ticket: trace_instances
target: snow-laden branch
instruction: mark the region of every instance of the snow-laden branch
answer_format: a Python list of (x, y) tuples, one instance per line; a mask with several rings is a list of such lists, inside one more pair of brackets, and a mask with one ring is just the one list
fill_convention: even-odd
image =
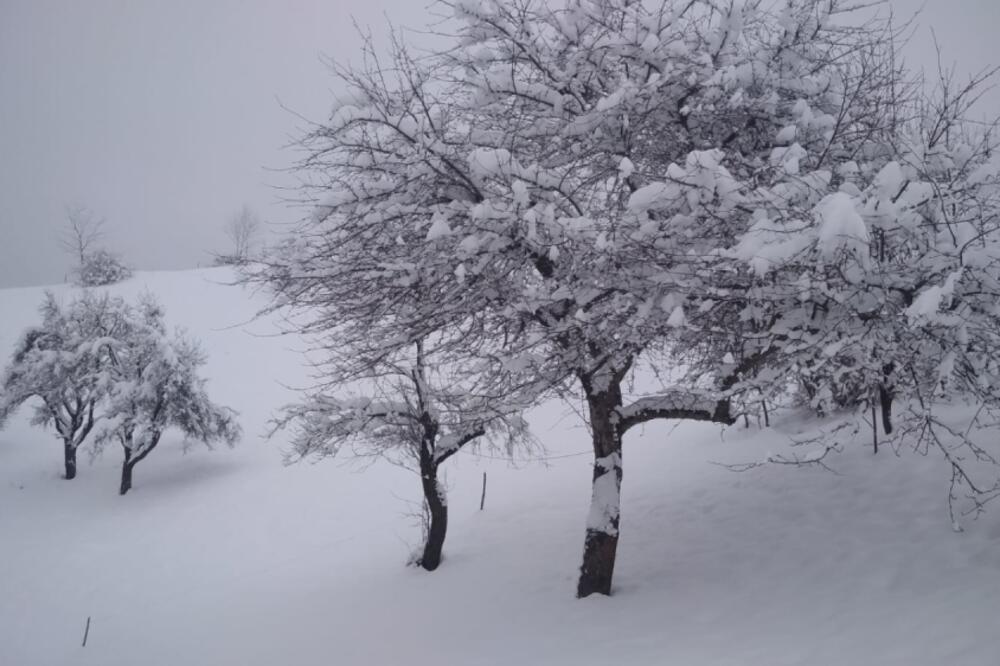
[(436, 445), (434, 455), (434, 462), (439, 465), (472, 441), (486, 434), (486, 429), (482, 424), (459, 429), (455, 432), (448, 433), (441, 435)]
[(698, 393), (685, 390), (671, 390), (660, 394), (641, 398), (628, 405), (619, 408), (619, 430), (622, 435), (636, 425), (655, 419), (680, 419), (712, 422), (730, 425), (736, 421), (731, 412), (730, 402), (715, 395)]

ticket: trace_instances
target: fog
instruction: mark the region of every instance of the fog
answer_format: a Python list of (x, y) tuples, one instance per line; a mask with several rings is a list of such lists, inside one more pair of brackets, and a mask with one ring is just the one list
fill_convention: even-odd
[[(210, 263), (212, 250), (226, 250), (223, 226), (245, 203), (276, 226), (302, 215), (285, 201), (295, 152), (284, 147), (301, 132), (304, 118), (323, 118), (333, 99), (332, 80), (321, 55), (340, 60), (355, 57), (360, 42), (350, 17), (384, 35), (386, 24), (423, 26), (429, 16), (421, 0), (252, 0), (220, 0), (165, 2), (0, 0), (0, 287), (62, 282), (71, 264), (55, 243), (68, 205), (84, 205), (106, 220), (107, 244), (139, 269), (179, 269)], [(944, 60), (966, 73), (1000, 61), (995, 32), (1000, 23), (1000, 4), (995, 0), (893, 0), (894, 12), (905, 17), (924, 7), (919, 27), (907, 48), (907, 56), (917, 67), (936, 68), (931, 28), (944, 50)], [(1000, 111), (1000, 96), (992, 93), (984, 106)]]

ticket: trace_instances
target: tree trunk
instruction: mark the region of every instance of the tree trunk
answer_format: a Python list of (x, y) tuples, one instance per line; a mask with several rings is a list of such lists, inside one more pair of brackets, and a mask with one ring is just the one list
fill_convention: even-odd
[(126, 448), (122, 468), (121, 481), (119, 494), (122, 495), (126, 494), (132, 487), (132, 473), (134, 464), (131, 460), (131, 454), (130, 450)]
[(892, 415), (892, 405), (894, 398), (893, 386), (892, 382), (894, 370), (894, 363), (888, 363), (883, 366), (883, 381), (879, 387), (879, 399), (884, 432), (888, 435), (893, 432)]
[(880, 405), (883, 428), (886, 435), (893, 433), (892, 414), (892, 410), (893, 394), (884, 385), (879, 388)]
[(161, 435), (158, 431), (150, 434), (145, 435), (146, 440), (136, 453), (134, 446), (135, 440), (132, 433), (127, 434), (122, 441), (124, 456), (120, 489), (120, 495), (125, 495), (132, 486), (133, 470), (135, 466), (152, 452), (158, 444)]
[(65, 479), (70, 480), (74, 479), (77, 471), (76, 456), (76, 446), (71, 442), (64, 441), (64, 453)]
[(437, 466), (430, 462), (421, 461), (421, 475), (424, 497), (430, 516), (423, 553), (419, 563), (426, 571), (434, 571), (440, 564), (447, 527), (447, 505), (443, 490), (438, 482), (437, 475)]
[(595, 460), (592, 485), (592, 500), (588, 518), (582, 565), (578, 582), (577, 597), (582, 598), (595, 593), (610, 595), (618, 541), (620, 514), (620, 492), (622, 476), (621, 457), (621, 435), (618, 425), (618, 408), (621, 404), (621, 390), (619, 384), (614, 382), (602, 392), (596, 393), (586, 389), (589, 382), (584, 382), (589, 410)]

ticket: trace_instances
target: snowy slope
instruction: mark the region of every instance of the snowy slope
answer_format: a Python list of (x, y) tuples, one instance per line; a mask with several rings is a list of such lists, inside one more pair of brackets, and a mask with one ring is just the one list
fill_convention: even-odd
[[(574, 600), (573, 591), (590, 491), (586, 432), (569, 406), (553, 402), (528, 415), (552, 459), (515, 465), (460, 454), (447, 464), (452, 514), (444, 565), (432, 574), (402, 566), (419, 533), (405, 514), (420, 493), (415, 476), (384, 464), (365, 468), (332, 461), (283, 467), (280, 442), (259, 439), (269, 415), (293, 395), (284, 386), (308, 382), (292, 338), (271, 336), (267, 322), (247, 323), (260, 301), (227, 282), (226, 269), (142, 274), (113, 290), (131, 297), (146, 287), (163, 301), (170, 323), (184, 326), (206, 345), (212, 398), (241, 410), (246, 438), (235, 450), (182, 452), (175, 437), (136, 469), (135, 489), (124, 498), (116, 495), (119, 453), (111, 448), (89, 465), (84, 452), (76, 481), (60, 480), (60, 449), (52, 434), (28, 427), (24, 409), (0, 435), (0, 664), (15, 666), (99, 665), (528, 664), (824, 665), (995, 666), (1000, 660), (1000, 507), (957, 534), (951, 532), (946, 510), (947, 471), (938, 460), (885, 452), (874, 458), (860, 441), (831, 461), (837, 474), (815, 469), (761, 468), (738, 474), (709, 462), (752, 460), (799, 431), (794, 419), (768, 431), (689, 424), (663, 424), (630, 434), (625, 447), (623, 531), (614, 597)], [(6, 356), (20, 330), (34, 322), (42, 289), (0, 290), (0, 351)], [(481, 472), (488, 471), (486, 511), (478, 511)], [(87, 616), (93, 618), (86, 648), (80, 645)]]

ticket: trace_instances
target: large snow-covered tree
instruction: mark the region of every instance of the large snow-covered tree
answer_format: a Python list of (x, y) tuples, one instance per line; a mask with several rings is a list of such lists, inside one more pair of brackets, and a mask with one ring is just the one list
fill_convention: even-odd
[[(544, 389), (580, 393), (586, 403), (594, 455), (593, 490), (577, 594), (610, 593), (619, 532), (623, 436), (637, 424), (661, 418), (731, 423), (748, 397), (780, 391), (791, 378), (816, 385), (814, 368), (839, 320), (818, 318), (824, 303), (799, 295), (819, 284), (792, 268), (777, 276), (774, 267), (802, 251), (864, 263), (868, 230), (853, 211), (849, 175), (895, 150), (911, 86), (894, 54), (899, 33), (889, 21), (859, 21), (851, 4), (835, 0), (764, 2), (578, 0), (557, 8), (541, 1), (456, 0), (454, 41), (437, 55), (414, 59), (398, 41), (389, 61), (380, 61), (370, 47), (362, 66), (336, 68), (348, 98), (305, 138), (302, 170), (316, 208), (258, 277), (277, 290), (277, 303), (324, 312), (302, 327), (336, 346), (343, 335), (356, 342), (355, 369), (369, 371), (427, 335), (439, 336), (438, 350), (446, 358), (474, 349), (488, 351), (492, 371), (532, 377), (532, 396)], [(651, 360), (691, 367), (690, 376), (653, 394), (626, 396), (636, 364)], [(360, 306), (353, 311), (333, 305), (346, 299)], [(363, 301), (356, 300), (360, 280), (368, 291)]]
[(84, 292), (80, 297), (63, 306), (50, 292), (41, 306), (42, 324), (23, 333), (3, 377), (3, 389), (0, 395), (0, 417), (4, 418), (20, 405), (34, 398), (38, 400), (34, 410), (33, 422), (41, 426), (53, 426), (63, 443), (65, 479), (74, 479), (77, 471), (76, 453), (100, 417), (98, 406), (105, 391), (101, 373), (108, 363), (107, 351), (102, 342), (116, 336), (125, 326), (129, 309), (122, 299)]
[(103, 409), (104, 420), (95, 438), (98, 446), (114, 441), (121, 445), (124, 455), (119, 493), (124, 495), (132, 488), (133, 469), (156, 448), (167, 428), (176, 428), (183, 433), (186, 442), (201, 442), (207, 445), (220, 442), (232, 446), (238, 439), (241, 432), (231, 409), (217, 405), (210, 400), (206, 391), (206, 380), (197, 373), (206, 359), (196, 342), (179, 332), (171, 336), (166, 330), (162, 308), (150, 297), (145, 297), (130, 314), (127, 326), (120, 335), (106, 339), (108, 362), (105, 380), (106, 404)]

